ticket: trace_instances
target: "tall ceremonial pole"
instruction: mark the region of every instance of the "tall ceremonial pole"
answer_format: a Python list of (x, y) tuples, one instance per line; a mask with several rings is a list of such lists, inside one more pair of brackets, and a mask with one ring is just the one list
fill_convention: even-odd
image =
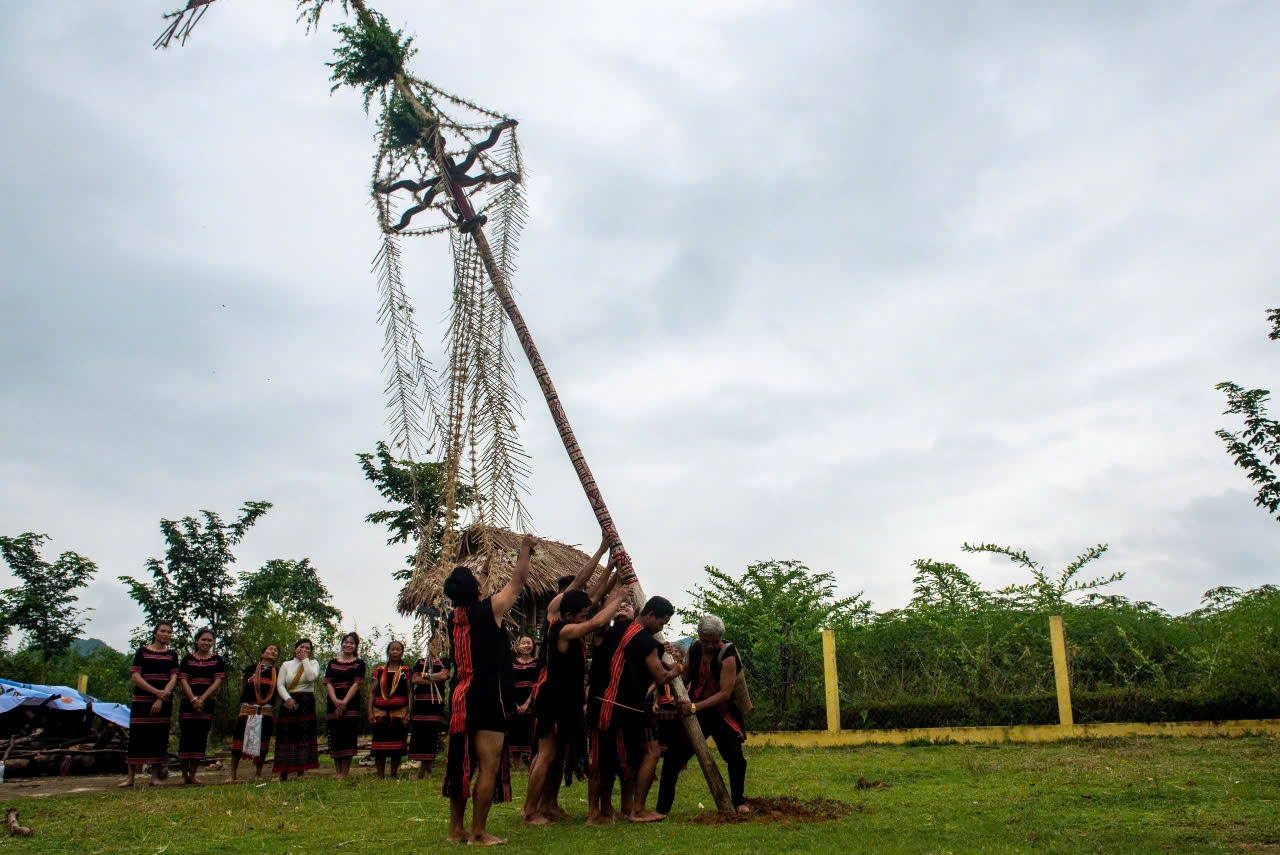
[[(435, 145), (436, 159), (462, 222), (461, 228), (472, 235), (493, 287), (511, 323), (541, 390), (562, 442), (603, 533), (610, 546), (623, 583), (634, 586), (643, 597), (643, 590), (602, 495), (574, 433), (557, 391), (501, 269), (493, 254), (483, 229), (485, 217), (476, 215), (464, 189), (450, 179), (455, 164), (443, 145)], [(708, 746), (696, 715), (682, 717), (684, 728), (719, 810), (733, 813), (732, 800)], [(430, 111), (416, 96), (400, 75), (396, 80), (397, 91), (423, 120), (435, 127), (439, 124)], [(686, 701), (690, 698), (681, 677), (676, 677), (671, 684), (677, 701)], [(352, 0), (352, 5), (363, 15), (368, 15), (362, 0)], [(659, 632), (658, 641), (665, 640)]]
[[(488, 218), (476, 212), (462, 184), (465, 174), (447, 151), (440, 118), (432, 105), (423, 103), (405, 75), (401, 61), (394, 75), (395, 91), (417, 116), (422, 126), (420, 139), (430, 137), (431, 158), (440, 170), (437, 189), (448, 193), (458, 216), (457, 228), (471, 237), (496, 295), (513, 327), (543, 394), (564, 446), (615, 560), (622, 584), (635, 586), (636, 593), (642, 593), (633, 565), (572, 429), (548, 370), (535, 345), (529, 330), (511, 292), (504, 270), (495, 257), (483, 228)], [(733, 813), (731, 798), (710, 752), (696, 715), (682, 717), (686, 733), (719, 810)], [(183, 43), (214, 0), (188, 0), (186, 8), (164, 16), (171, 22), (154, 46), (163, 47), (174, 38)], [(377, 32), (378, 23), (363, 0), (342, 0), (343, 6), (354, 10), (366, 32)], [(686, 702), (690, 697), (682, 679), (676, 676), (671, 685), (677, 700)], [(315, 0), (316, 15), (327, 0)]]

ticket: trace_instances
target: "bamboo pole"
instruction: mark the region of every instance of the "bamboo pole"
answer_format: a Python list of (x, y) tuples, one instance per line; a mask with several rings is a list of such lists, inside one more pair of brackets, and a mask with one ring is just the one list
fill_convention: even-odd
[[(452, 169), (455, 165), (439, 136), (438, 121), (413, 93), (403, 74), (397, 74), (395, 84), (397, 91), (435, 135), (434, 159), (441, 172), (441, 180), (453, 199), (464, 230), (471, 234), (490, 280), (509, 319), (541, 389), (563, 444), (603, 533), (609, 544), (623, 584), (635, 585), (638, 593), (643, 596), (634, 568), (570, 424), (550, 375), (488, 243), (481, 218), (477, 217), (464, 189), (452, 182)], [(681, 717), (687, 737), (702, 769), (719, 811), (734, 812), (731, 797), (711, 753), (696, 716)], [(689, 695), (682, 679), (678, 676), (670, 683), (677, 701), (689, 701)], [(368, 14), (361, 0), (352, 0), (363, 21)], [(656, 639), (664, 640), (660, 632)]]

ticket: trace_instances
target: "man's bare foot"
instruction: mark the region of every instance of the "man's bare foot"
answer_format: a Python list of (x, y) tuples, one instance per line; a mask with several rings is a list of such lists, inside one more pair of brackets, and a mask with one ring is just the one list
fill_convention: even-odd
[(461, 829), (455, 829), (451, 828), (446, 838), (447, 841), (457, 843), (469, 840), (469, 834)]
[(158, 787), (162, 786), (161, 780), (153, 779), (149, 782), (149, 786), (154, 787)]
[(468, 845), (482, 845), (487, 846), (502, 845), (508, 842), (506, 839), (499, 838), (487, 832), (477, 834), (473, 834), (468, 840)]
[(126, 780), (121, 782), (116, 786), (119, 788), (125, 789), (134, 787), (135, 782), (132, 780)]
[(554, 805), (551, 813), (552, 819), (559, 820), (570, 819), (571, 815), (562, 807), (558, 805)]
[(588, 826), (598, 826), (606, 824), (609, 822), (609, 818), (605, 816), (597, 814), (589, 814), (585, 824)]
[(750, 814), (751, 810), (746, 804), (740, 805), (736, 808), (736, 812), (741, 815)]
[(543, 826), (552, 824), (553, 820), (545, 815), (540, 813), (533, 813), (523, 818), (523, 823), (527, 825), (539, 826)]
[(666, 817), (653, 811), (646, 810), (629, 815), (628, 819), (632, 822), (643, 823), (658, 822), (663, 820)]

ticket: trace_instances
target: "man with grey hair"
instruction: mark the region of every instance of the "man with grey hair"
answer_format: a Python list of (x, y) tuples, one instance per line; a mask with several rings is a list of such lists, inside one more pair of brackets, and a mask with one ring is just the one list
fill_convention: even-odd
[[(742, 664), (734, 644), (724, 642), (725, 625), (719, 617), (708, 613), (700, 619), (697, 626), (698, 640), (690, 645), (684, 672), (690, 700), (680, 704), (681, 715), (697, 715), (703, 733), (713, 739), (728, 768), (731, 800), (739, 814), (749, 813), (744, 793), (747, 764), (742, 749), (746, 734), (743, 714), (734, 701), (734, 687)], [(675, 800), (675, 792), (681, 770), (692, 756), (692, 748), (682, 734), (669, 748), (664, 758), (656, 810), (659, 815), (668, 815)]]

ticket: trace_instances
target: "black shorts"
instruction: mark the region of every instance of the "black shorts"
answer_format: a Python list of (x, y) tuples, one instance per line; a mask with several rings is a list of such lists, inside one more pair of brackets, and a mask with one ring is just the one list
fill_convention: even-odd
[(591, 772), (602, 781), (611, 781), (616, 776), (627, 782), (634, 779), (643, 760), (647, 746), (653, 737), (652, 731), (643, 720), (618, 722), (607, 731), (594, 730), (591, 750)]

